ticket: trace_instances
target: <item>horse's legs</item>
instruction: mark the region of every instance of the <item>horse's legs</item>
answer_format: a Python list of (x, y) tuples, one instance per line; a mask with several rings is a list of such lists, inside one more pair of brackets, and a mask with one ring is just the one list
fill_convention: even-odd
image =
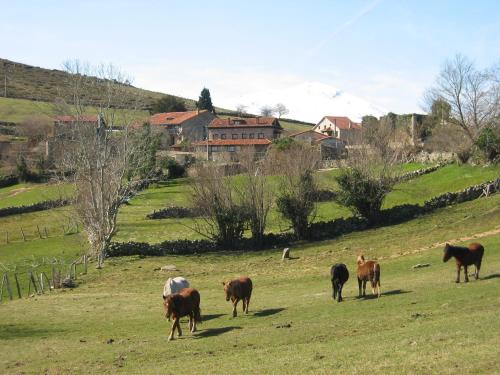
[(237, 304), (239, 300), (240, 299), (236, 298), (232, 301), (233, 303), (233, 317), (236, 317), (237, 316), (237, 312), (236, 310)]
[(250, 299), (252, 297), (248, 296), (246, 299), (246, 306), (245, 313), (248, 314), (248, 311)]
[(193, 317), (193, 313), (191, 312), (189, 315), (189, 331), (192, 332), (193, 332), (192, 329), (193, 321), (194, 321)]
[(457, 274), (456, 281), (454, 282), (459, 283), (460, 283), (460, 277), (461, 265), (457, 263), (456, 268), (457, 266)]
[(464, 280), (465, 282), (469, 282), (468, 274), (467, 265), (462, 266), (464, 267)]
[(359, 292), (358, 296), (361, 297), (362, 295), (361, 291), (362, 289), (362, 280), (358, 278), (358, 286)]
[(180, 337), (182, 336), (182, 332), (180, 324), (180, 320), (179, 316), (176, 320), (177, 328), (178, 332), (178, 336)]
[(174, 321), (174, 323), (172, 325), (170, 334), (168, 338), (168, 341), (170, 341), (174, 339), (174, 334), (175, 328), (178, 322), (179, 318), (177, 317)]
[(336, 285), (333, 279), (332, 281), (332, 298), (335, 300), (336, 299), (337, 291)]
[(243, 298), (242, 301), (242, 312), (244, 313), (246, 310), (246, 298)]
[(365, 280), (363, 280), (363, 297), (367, 296), (366, 295), (366, 285), (367, 281)]
[(342, 294), (342, 289), (343, 285), (341, 284), (339, 284), (338, 289), (338, 297), (337, 302), (341, 302), (342, 301), (342, 297), (341, 292)]

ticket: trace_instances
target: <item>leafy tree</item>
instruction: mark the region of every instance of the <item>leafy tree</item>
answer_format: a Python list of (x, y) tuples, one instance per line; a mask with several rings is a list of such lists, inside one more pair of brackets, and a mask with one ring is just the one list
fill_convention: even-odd
[(17, 173), (18, 177), (21, 182), (25, 182), (29, 180), (30, 176), (30, 172), (25, 158), (21, 153), (18, 157), (16, 165)]
[(205, 88), (204, 87), (200, 94), (199, 99), (197, 103), (197, 106), (199, 110), (207, 110), (215, 114), (215, 110), (213, 106), (209, 89)]
[(183, 100), (174, 96), (166, 95), (154, 102), (150, 111), (152, 114), (168, 112), (183, 112), (188, 111)]
[(152, 131), (151, 127), (148, 123), (144, 123), (140, 132), (133, 135), (132, 144), (137, 151), (131, 157), (132, 160), (131, 167), (127, 172), (127, 177), (129, 180), (137, 176), (143, 179), (152, 175), (156, 167), (156, 154), (160, 145), (160, 135)]
[(277, 138), (272, 141), (273, 145), (279, 150), (281, 151), (289, 149), (295, 142), (296, 141), (292, 138), (288, 137), (284, 137), (282, 138)]

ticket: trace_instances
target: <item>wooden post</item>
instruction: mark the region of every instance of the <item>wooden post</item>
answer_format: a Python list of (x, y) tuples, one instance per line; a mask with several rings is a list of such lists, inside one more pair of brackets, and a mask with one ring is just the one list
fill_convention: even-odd
[(56, 266), (52, 265), (52, 283), (54, 289), (55, 287), (55, 267)]
[(17, 273), (14, 273), (14, 276), (16, 284), (19, 300), (20, 299), (22, 298), (20, 285), (19, 282)]
[(63, 235), (67, 234), (66, 233), (65, 227), (63, 223), (62, 225)]
[(39, 227), (37, 223), (37, 231), (40, 239), (42, 239), (43, 238)]
[(87, 274), (87, 269), (88, 265), (87, 261), (88, 263), (87, 255), (85, 255), (83, 256), (84, 268), (84, 274)]
[(9, 299), (12, 300), (13, 300), (13, 295), (12, 290), (8, 277), (7, 273), (6, 272), (5, 277), (7, 289), (9, 295)]
[(46, 227), (44, 227), (45, 237), (46, 238), (48, 238), (48, 232)]
[(44, 292), (44, 286), (43, 277), (43, 273), (40, 273), (40, 288), (42, 295)]
[(43, 273), (42, 271), (41, 276), (41, 277), (43, 276), (47, 282), (48, 288), (50, 293), (52, 290), (53, 286), (51, 287), (49, 278), (47, 276), (44, 271)]
[(34, 288), (36, 293), (39, 294), (39, 289), (36, 283), (36, 280), (31, 270), (30, 273), (30, 278), (34, 286)]
[(2, 277), (2, 279), (0, 287), (0, 303), (3, 299), (3, 292), (4, 286), (6, 275), (6, 273), (4, 273)]
[(9, 234), (7, 230), (6, 233), (6, 243), (9, 244)]
[(22, 227), (20, 227), (23, 239), (23, 241), (26, 241), (26, 238)]

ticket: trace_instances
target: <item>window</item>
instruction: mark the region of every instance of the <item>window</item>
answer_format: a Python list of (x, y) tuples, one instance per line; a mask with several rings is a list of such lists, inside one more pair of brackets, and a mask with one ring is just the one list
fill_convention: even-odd
[(238, 139), (238, 134), (232, 134), (232, 139)]
[(219, 139), (219, 135), (217, 134), (213, 134), (212, 139), (215, 140)]
[(249, 136), (245, 133), (242, 133), (241, 138), (243, 139), (247, 139), (248, 137)]
[(222, 140), (226, 139), (226, 134), (221, 134), (221, 138)]
[(228, 149), (229, 152), (235, 152), (235, 146), (229, 146)]
[(259, 139), (263, 139), (264, 137), (264, 133), (258, 133), (258, 137)]
[(254, 133), (250, 133), (249, 136), (250, 139), (254, 139)]

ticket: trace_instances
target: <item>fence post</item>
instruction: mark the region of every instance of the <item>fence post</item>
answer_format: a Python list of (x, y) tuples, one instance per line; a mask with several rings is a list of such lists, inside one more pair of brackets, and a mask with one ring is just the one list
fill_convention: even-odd
[(30, 276), (29, 276), (34, 286), (35, 291), (38, 295), (39, 293), (39, 289), (37, 285), (36, 284), (36, 280), (34, 276), (32, 271), (30, 271)]
[(13, 300), (12, 288), (11, 287), (8, 277), (7, 273), (6, 272), (5, 277), (7, 289), (9, 295), (9, 299), (12, 300)]
[(6, 243), (9, 244), (9, 234), (7, 230), (6, 233)]
[(19, 299), (21, 299), (22, 298), (20, 285), (19, 282), (17, 272), (15, 272), (14, 275), (15, 280), (18, 294)]
[(5, 272), (2, 276), (2, 279), (0, 287), (0, 303), (3, 299), (3, 296), (4, 284), (6, 276), (6, 274)]
[(87, 255), (85, 255), (83, 256), (84, 266), (84, 274), (87, 274), (87, 270), (88, 264), (87, 265), (88, 260), (87, 259)]
[(45, 228), (44, 226), (45, 238), (48, 238), (48, 234), (46, 226)]
[(23, 241), (27, 241), (26, 240), (25, 234), (22, 227), (20, 227), (21, 233), (22, 233)]
[(37, 223), (37, 231), (40, 239), (42, 239), (43, 238), (39, 227)]
[(43, 275), (43, 274), (44, 273), (40, 273), (40, 286), (41, 292), (43, 295), (44, 291)]
[(41, 277), (43, 276), (47, 282), (48, 287), (49, 291), (50, 292), (51, 292), (53, 287), (51, 287), (49, 278), (47, 276), (44, 271), (43, 273), (42, 271), (41, 276)]

